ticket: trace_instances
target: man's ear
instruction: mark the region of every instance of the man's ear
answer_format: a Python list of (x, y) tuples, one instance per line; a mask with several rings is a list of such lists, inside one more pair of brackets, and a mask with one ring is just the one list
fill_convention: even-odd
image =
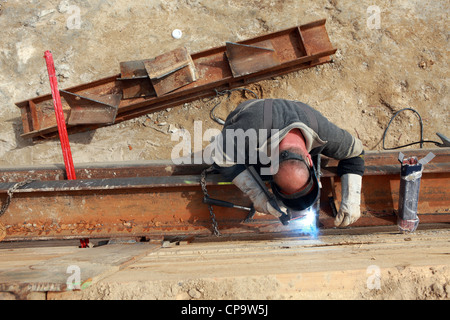
[(308, 153), (307, 152), (306, 158), (307, 156), (309, 166), (312, 167), (313, 167), (313, 163), (311, 155)]

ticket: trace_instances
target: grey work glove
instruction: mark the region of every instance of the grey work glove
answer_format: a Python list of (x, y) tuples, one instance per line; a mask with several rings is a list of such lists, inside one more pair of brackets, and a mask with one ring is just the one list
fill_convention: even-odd
[[(232, 182), (252, 201), (255, 211), (266, 214), (270, 214), (278, 218), (281, 216), (281, 213), (272, 206), (269, 202), (268, 198), (257, 182), (253, 177), (250, 172), (246, 169), (233, 179)], [(284, 209), (280, 205), (280, 209)]]
[(335, 219), (335, 226), (340, 227), (344, 227), (349, 225), (355, 222), (360, 218), (361, 214), (360, 210), (361, 192), (362, 176), (355, 174), (348, 173), (341, 176), (342, 195), (342, 199), (339, 211)]

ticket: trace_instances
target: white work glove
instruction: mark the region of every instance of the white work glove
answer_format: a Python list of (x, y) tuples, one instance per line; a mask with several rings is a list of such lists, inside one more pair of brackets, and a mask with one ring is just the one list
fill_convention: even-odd
[(335, 226), (340, 227), (344, 227), (355, 222), (359, 219), (361, 214), (360, 210), (361, 192), (362, 176), (355, 174), (348, 173), (341, 176), (342, 199), (339, 211), (335, 219)]
[[(245, 195), (249, 197), (253, 204), (255, 211), (266, 214), (270, 214), (278, 218), (281, 216), (281, 213), (277, 210), (269, 203), (268, 198), (257, 182), (253, 177), (250, 172), (246, 169), (233, 179), (232, 181)], [(280, 209), (284, 209), (280, 205)]]

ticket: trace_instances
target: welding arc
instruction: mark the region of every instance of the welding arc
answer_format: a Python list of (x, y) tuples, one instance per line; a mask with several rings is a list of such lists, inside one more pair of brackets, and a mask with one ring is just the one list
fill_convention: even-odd
[[(422, 119), (419, 113), (415, 110), (411, 108), (404, 108), (395, 113), (391, 119), (390, 120), (383, 134), (382, 143), (383, 149), (386, 150), (393, 150), (413, 145), (418, 144), (420, 144), (420, 148), (423, 148), (423, 143), (433, 143), (439, 146), (441, 142), (438, 142), (430, 140), (423, 140), (423, 124)], [(418, 118), (419, 118), (420, 128), (420, 140), (418, 141), (407, 144), (400, 146), (388, 148), (385, 147), (385, 142), (386, 134), (392, 122), (398, 114), (405, 110), (409, 110), (412, 111), (417, 114)]]

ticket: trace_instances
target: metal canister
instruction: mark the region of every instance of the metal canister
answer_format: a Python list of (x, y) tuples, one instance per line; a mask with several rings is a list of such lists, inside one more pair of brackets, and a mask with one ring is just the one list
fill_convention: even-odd
[(434, 154), (430, 153), (424, 158), (420, 160), (415, 156), (407, 158), (405, 158), (403, 153), (400, 152), (398, 159), (401, 164), (401, 175), (399, 196), (399, 200), (397, 220), (397, 224), (401, 232), (414, 232), (417, 228), (419, 223), (418, 208), (420, 185), (423, 169), (423, 165), (434, 159)]

